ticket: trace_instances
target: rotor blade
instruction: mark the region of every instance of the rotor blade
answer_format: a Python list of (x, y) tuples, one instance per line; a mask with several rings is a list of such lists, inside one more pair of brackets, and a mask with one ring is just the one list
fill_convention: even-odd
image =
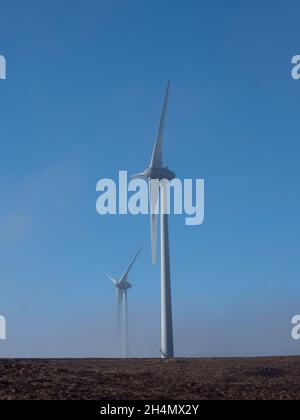
[(157, 136), (155, 145), (153, 151), (151, 160), (150, 165), (151, 168), (162, 168), (163, 166), (163, 156), (162, 147), (163, 137), (164, 127), (168, 102), (170, 85), (170, 81), (168, 81), (162, 111), (159, 128)]
[(138, 173), (131, 176), (130, 178), (133, 179), (146, 179), (148, 178), (144, 175), (143, 171), (142, 173)]
[(155, 265), (156, 263), (156, 258), (157, 236), (157, 216), (159, 212), (159, 181), (154, 179), (150, 179), (149, 182), (149, 191), (150, 211), (150, 215), (151, 237), (152, 259), (152, 264)]
[(121, 322), (122, 311), (123, 297), (123, 289), (119, 289), (118, 287), (117, 292), (117, 336), (118, 340), (120, 340)]
[(105, 272), (100, 268), (100, 269), (105, 276), (112, 281), (114, 285), (117, 285), (117, 280), (116, 280), (108, 274)]
[(151, 239), (152, 257), (152, 265), (155, 265), (156, 263), (156, 255), (157, 237), (157, 214), (152, 214), (150, 215), (151, 231)]
[(131, 263), (128, 268), (123, 275), (118, 283), (119, 286), (121, 283), (126, 281), (129, 273), (136, 260), (141, 252), (142, 248), (142, 246), (141, 246)]
[(123, 312), (124, 320), (123, 318), (124, 326), (124, 355), (126, 359), (128, 356), (129, 351), (128, 332), (128, 304), (127, 293), (127, 289), (125, 289), (123, 293)]

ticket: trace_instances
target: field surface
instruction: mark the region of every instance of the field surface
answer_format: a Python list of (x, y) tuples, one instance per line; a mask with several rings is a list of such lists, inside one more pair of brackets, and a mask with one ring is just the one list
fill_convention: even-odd
[(147, 359), (0, 359), (0, 399), (79, 399), (108, 400), (144, 399), (148, 400), (181, 399), (185, 400), (204, 399), (214, 400), (239, 399), (300, 399), (300, 357), (280, 358), (213, 359), (177, 359), (171, 360)]

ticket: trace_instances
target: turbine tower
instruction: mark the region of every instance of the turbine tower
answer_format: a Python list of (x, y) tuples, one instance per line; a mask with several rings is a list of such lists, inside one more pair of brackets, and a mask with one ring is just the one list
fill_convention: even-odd
[(141, 247), (126, 271), (124, 273), (119, 280), (116, 279), (104, 272), (105, 276), (111, 280), (117, 291), (117, 333), (118, 341), (120, 341), (121, 332), (122, 334), (123, 354), (126, 359), (129, 355), (128, 329), (128, 298), (127, 294), (128, 290), (133, 286), (129, 283), (128, 278), (129, 273), (140, 253), (143, 247)]
[(149, 182), (150, 200), (151, 244), (152, 242), (152, 263), (156, 264), (156, 257), (158, 198), (160, 193), (160, 213), (161, 233), (160, 237), (161, 253), (161, 358), (171, 358), (174, 356), (173, 335), (172, 307), (171, 286), (169, 247), (168, 216), (167, 205), (167, 194), (166, 185), (163, 181), (159, 183), (159, 189), (157, 192), (157, 181), (167, 180), (169, 181), (175, 178), (175, 174), (163, 165), (163, 153), (162, 149), (163, 143), (163, 135), (169, 95), (170, 85), (169, 80), (167, 85), (158, 132), (149, 167), (144, 172), (134, 175), (133, 178), (147, 178)]

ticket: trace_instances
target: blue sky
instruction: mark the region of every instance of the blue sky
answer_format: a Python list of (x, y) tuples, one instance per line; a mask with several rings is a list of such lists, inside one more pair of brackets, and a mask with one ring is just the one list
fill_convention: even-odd
[(165, 162), (181, 178), (204, 178), (206, 183), (206, 216), (204, 226), (185, 227), (184, 216), (171, 216), (170, 225), (174, 311), (175, 349), (178, 356), (213, 356), (299, 354), (300, 345), (290, 338), (292, 316), (300, 312), (299, 251), (300, 224), (299, 169), (299, 126), (300, 82), (291, 78), (291, 57), (299, 52), (299, 1), (253, 1), (151, 1), (125, 0), (32, 1), (0, 0), (0, 51), (7, 59), (7, 80), (0, 82), (0, 193), (0, 313), (7, 317), (8, 340), (0, 343), (0, 356), (118, 356), (115, 338), (115, 294), (111, 284), (100, 274), (99, 266), (115, 275), (122, 272), (141, 244), (145, 248), (130, 277), (134, 287), (130, 292), (131, 352), (133, 356), (159, 356), (160, 266), (152, 268), (150, 258), (149, 221), (147, 216), (98, 216), (95, 210), (97, 181), (103, 177), (116, 178), (120, 169), (134, 173), (144, 169), (149, 160), (157, 128), (166, 79), (171, 78), (172, 86), (165, 136)]

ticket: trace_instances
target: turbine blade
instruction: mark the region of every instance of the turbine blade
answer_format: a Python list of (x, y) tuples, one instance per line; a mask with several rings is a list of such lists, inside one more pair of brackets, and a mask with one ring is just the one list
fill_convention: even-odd
[(168, 80), (162, 111), (159, 128), (151, 159), (150, 166), (152, 168), (162, 168), (163, 166), (163, 154), (162, 149), (163, 137), (164, 127), (167, 109), (168, 103), (170, 84)]
[(152, 265), (155, 265), (156, 263), (156, 255), (157, 237), (157, 214), (152, 214), (150, 215), (151, 231), (151, 239), (152, 257)]
[(125, 358), (127, 358), (129, 354), (129, 350), (128, 331), (128, 305), (127, 290), (125, 289), (123, 293), (123, 307), (124, 315), (123, 313), (124, 319), (124, 354)]
[(142, 248), (142, 246), (141, 246), (138, 251), (134, 258), (130, 264), (128, 268), (123, 275), (118, 283), (119, 286), (121, 283), (126, 281), (129, 273), (136, 260), (141, 252)]
[(157, 216), (159, 212), (159, 180), (151, 179), (149, 181), (149, 190), (150, 212), (150, 217), (151, 237), (152, 259), (152, 264), (155, 265), (156, 263), (156, 258), (157, 236)]
[(118, 340), (120, 340), (121, 322), (122, 311), (123, 297), (123, 289), (119, 289), (118, 287), (117, 292), (117, 336)]
[(138, 173), (131, 176), (130, 178), (133, 179), (143, 179), (143, 178), (147, 179), (148, 178), (144, 175), (143, 171), (142, 173)]
[(112, 281), (114, 285), (117, 285), (117, 280), (116, 280), (111, 276), (104, 271), (100, 268), (100, 269), (105, 276)]

